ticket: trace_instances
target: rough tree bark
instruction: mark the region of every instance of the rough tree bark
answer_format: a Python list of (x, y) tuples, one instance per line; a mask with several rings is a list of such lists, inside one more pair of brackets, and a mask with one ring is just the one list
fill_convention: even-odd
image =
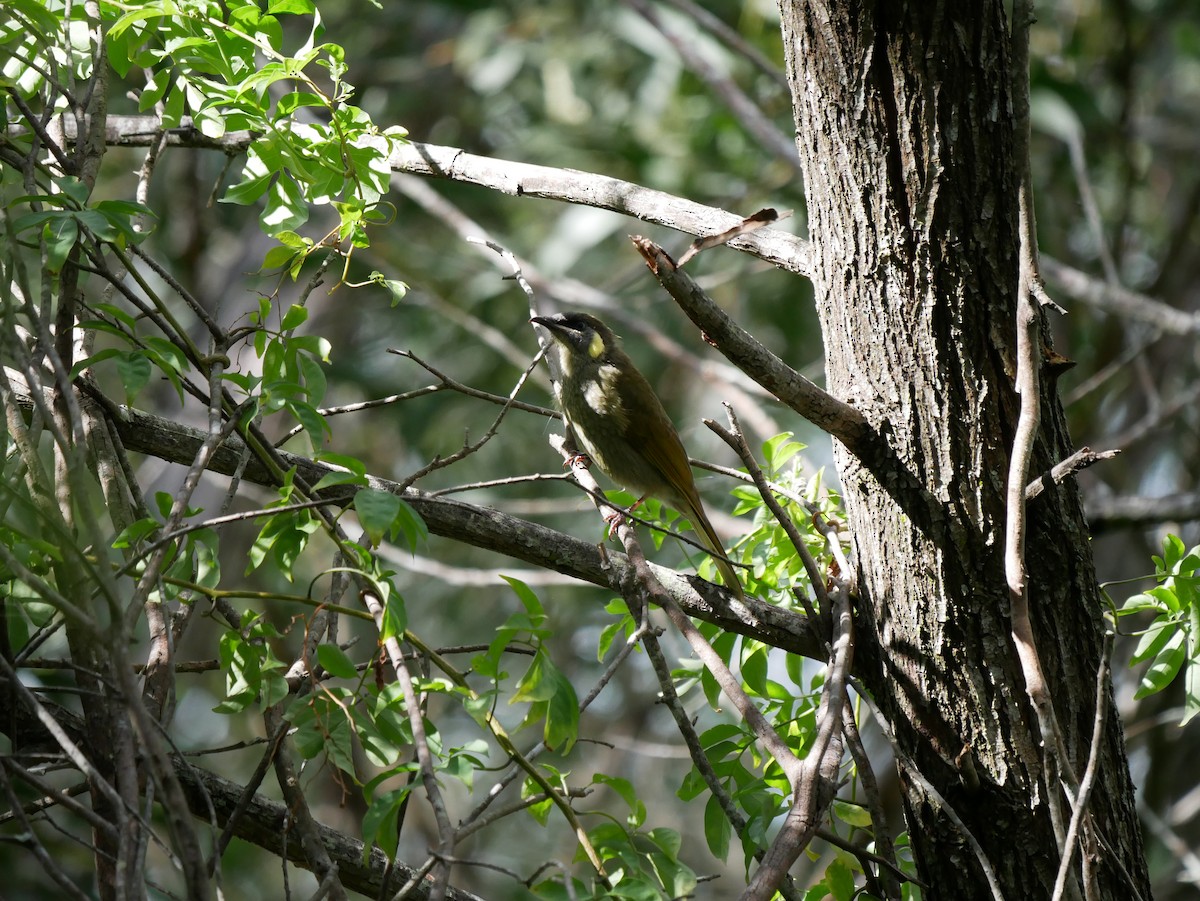
[[(783, 28), (799, 148), (805, 174), (815, 287), (831, 391), (863, 411), (895, 455), (886, 465), (864, 464), (839, 447), (838, 460), (859, 572), (858, 673), (895, 728), (900, 746), (972, 831), (996, 871), (1005, 898), (1049, 898), (1059, 859), (1042, 780), (1041, 747), (1011, 636), (1004, 563), (1005, 483), (1019, 402), (1013, 388), (1018, 247), (1018, 165), (1013, 149), (1009, 33), (1001, 0), (975, 4), (782, 2)], [(1102, 609), (1077, 488), (1072, 478), (1029, 505), (1028, 584), (1040, 654), (1076, 772), (1087, 760), (1102, 642)], [(1102, 837), (1100, 885), (1103, 898), (1150, 897), (1120, 722), (1110, 710), (1093, 807)], [(958, 830), (914, 779), (903, 778), (907, 823), (927, 898), (992, 898), (979, 863)], [(1043, 416), (1030, 471), (1043, 472), (1071, 451), (1053, 377), (1043, 378)]]

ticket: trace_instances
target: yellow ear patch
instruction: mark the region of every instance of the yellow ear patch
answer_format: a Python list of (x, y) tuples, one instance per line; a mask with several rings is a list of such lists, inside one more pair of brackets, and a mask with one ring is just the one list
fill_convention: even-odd
[(598, 358), (605, 352), (605, 347), (603, 339), (599, 333), (593, 333), (588, 349), (589, 355), (594, 359)]

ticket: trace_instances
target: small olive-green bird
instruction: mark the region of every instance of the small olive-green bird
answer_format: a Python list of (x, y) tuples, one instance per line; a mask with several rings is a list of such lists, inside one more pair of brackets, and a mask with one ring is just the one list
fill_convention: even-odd
[(555, 390), (559, 406), (584, 452), (615, 482), (641, 498), (655, 496), (686, 516), (710, 551), (726, 585), (740, 597), (744, 597), (741, 585), (705, 512), (694, 481), (684, 445), (652, 387), (621, 347), (619, 338), (596, 317), (579, 311), (531, 319), (549, 330), (557, 344), (562, 373)]

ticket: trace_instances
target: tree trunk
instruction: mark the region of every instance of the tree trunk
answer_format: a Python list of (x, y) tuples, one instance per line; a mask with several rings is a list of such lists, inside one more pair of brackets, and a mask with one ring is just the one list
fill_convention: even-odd
[[(1004, 567), (1005, 484), (1019, 401), (1013, 387), (1018, 249), (1018, 160), (1014, 158), (1009, 36), (1001, 2), (934, 4), (913, 0), (861, 4), (783, 2), (783, 32), (807, 193), (816, 296), (826, 349), (830, 391), (861, 409), (894, 453), (886, 464), (856, 460), (839, 447), (838, 459), (858, 569), (858, 673), (894, 727), (900, 748), (958, 815), (979, 842), (1008, 899), (1049, 898), (1059, 860), (1043, 784), (1040, 741), (1013, 644)], [(1030, 503), (1028, 548), (1029, 594), (1040, 655), (1076, 773), (1082, 773), (1088, 754), (1103, 636), (1102, 607), (1076, 484), (1070, 479)], [(1120, 723), (1111, 708), (1092, 804), (1102, 839), (1099, 879), (1103, 898), (1150, 897)], [(931, 795), (902, 767), (907, 823), (927, 899), (992, 898), (977, 857)], [(1042, 422), (1030, 470), (1039, 474), (1071, 452), (1053, 377), (1044, 377)]]

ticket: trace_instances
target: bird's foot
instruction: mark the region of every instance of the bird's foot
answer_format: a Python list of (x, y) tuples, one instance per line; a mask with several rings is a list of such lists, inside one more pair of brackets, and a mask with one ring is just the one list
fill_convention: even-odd
[(637, 499), (626, 511), (616, 510), (612, 510), (604, 515), (604, 519), (608, 526), (608, 537), (612, 538), (622, 521), (633, 522), (632, 514), (645, 500), (648, 495), (644, 495)]
[(585, 469), (591, 469), (592, 461), (589, 455), (583, 452), (576, 452), (566, 459), (563, 465), (565, 469), (575, 468), (577, 466), (581, 467)]
[(608, 528), (607, 533), (607, 537), (611, 539), (615, 534), (620, 525), (624, 522), (630, 521), (623, 511), (613, 509), (603, 515), (604, 520)]

